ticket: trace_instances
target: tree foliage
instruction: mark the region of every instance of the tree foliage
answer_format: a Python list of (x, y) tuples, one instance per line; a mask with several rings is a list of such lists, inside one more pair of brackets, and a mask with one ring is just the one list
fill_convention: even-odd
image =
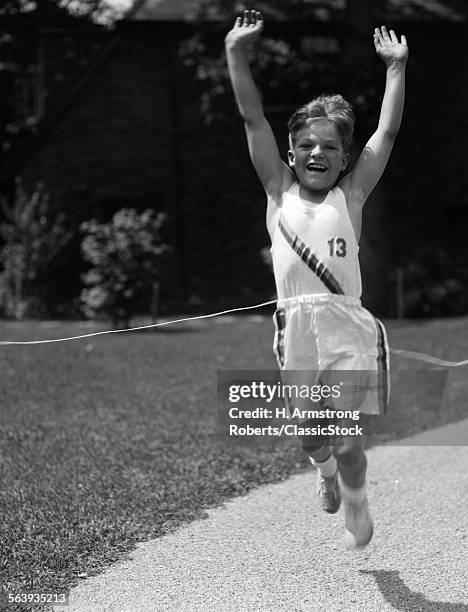
[[(292, 104), (298, 99), (297, 92), (303, 94), (311, 85), (314, 72), (305, 58), (292, 48), (288, 42), (264, 36), (251, 54), (253, 72), (256, 81), (266, 98), (264, 103), (276, 106)], [(200, 110), (206, 124), (232, 117), (234, 106), (232, 93), (230, 87), (225, 52), (214, 54), (213, 49), (200, 33), (181, 44), (180, 55), (185, 67), (193, 71), (194, 76), (200, 87)]]
[[(183, 64), (192, 71), (195, 79), (200, 84), (200, 109), (206, 124), (235, 117), (232, 93), (230, 87), (225, 54), (222, 49), (222, 39), (243, 9), (249, 8), (246, 3), (226, 0), (204, 0), (200, 5), (198, 17), (200, 25), (196, 34), (181, 44), (180, 53)], [(338, 82), (337, 70), (332, 70), (335, 59), (325, 54), (315, 54), (312, 63), (310, 50), (301, 48), (300, 42), (272, 36), (264, 33), (250, 52), (250, 63), (255, 80), (263, 96), (265, 106), (276, 107), (296, 106), (303, 103), (318, 82), (326, 89), (333, 90)], [(343, 7), (342, 0), (317, 1), (312, 3), (296, 0), (285, 3), (278, 0), (255, 2), (255, 8), (263, 13), (268, 28), (268, 23), (306, 19), (320, 19), (326, 9), (328, 18)]]
[(126, 11), (131, 7), (133, 0), (31, 0), (7, 0), (0, 8), (0, 16), (23, 16), (27, 14), (31, 14), (38, 19), (46, 17), (56, 16), (62, 11), (76, 17), (83, 17), (90, 18), (96, 23), (108, 26), (114, 25), (117, 20), (123, 17)]

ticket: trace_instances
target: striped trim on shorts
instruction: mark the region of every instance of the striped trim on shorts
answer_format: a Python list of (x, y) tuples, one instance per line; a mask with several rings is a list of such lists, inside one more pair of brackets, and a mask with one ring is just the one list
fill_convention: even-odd
[(275, 354), (280, 369), (282, 369), (284, 365), (284, 331), (286, 326), (285, 309), (278, 306), (274, 314), (275, 332), (273, 347), (273, 350)]
[(386, 414), (390, 397), (390, 384), (389, 349), (385, 328), (380, 320), (374, 317), (377, 329), (377, 338), (378, 336), (377, 347), (378, 352), (377, 361), (377, 385), (379, 412), (381, 414)]

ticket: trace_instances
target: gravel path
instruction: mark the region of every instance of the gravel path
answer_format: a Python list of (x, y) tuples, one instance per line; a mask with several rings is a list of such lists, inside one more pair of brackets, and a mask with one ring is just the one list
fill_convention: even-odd
[[(174, 611), (338, 611), (411, 611), (468, 612), (468, 510), (468, 420), (418, 435), (406, 441), (408, 446), (377, 447), (369, 451), (369, 496), (376, 529), (372, 543), (361, 552), (347, 551), (342, 544), (343, 516), (323, 514), (314, 498), (315, 474), (311, 471), (291, 478), (283, 483), (265, 486), (208, 512), (209, 518), (190, 523), (173, 534), (138, 545), (129, 559), (116, 564), (98, 576), (85, 580), (70, 593), (70, 607), (54, 609), (68, 612), (135, 611), (169, 610)], [(464, 446), (440, 446), (444, 443)]]

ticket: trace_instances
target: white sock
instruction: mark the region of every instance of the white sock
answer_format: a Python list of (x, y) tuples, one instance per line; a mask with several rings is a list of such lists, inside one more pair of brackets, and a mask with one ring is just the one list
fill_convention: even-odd
[(344, 500), (349, 502), (356, 503), (361, 503), (366, 496), (367, 490), (367, 480), (360, 488), (352, 488), (345, 484), (342, 479), (341, 475), (339, 473), (339, 481), (341, 493)]
[(319, 462), (309, 456), (311, 462), (317, 469), (322, 477), (330, 477), (334, 475), (337, 469), (337, 463), (335, 458), (332, 453), (325, 461)]

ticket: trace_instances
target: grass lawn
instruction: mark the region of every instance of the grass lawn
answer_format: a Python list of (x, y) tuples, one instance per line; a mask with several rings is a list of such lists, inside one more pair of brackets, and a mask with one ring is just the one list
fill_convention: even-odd
[[(294, 439), (267, 446), (226, 445), (216, 436), (216, 374), (219, 369), (259, 370), (276, 369), (271, 349), (273, 326), (270, 318), (253, 320), (242, 317), (234, 319), (212, 319), (149, 331), (114, 334), (62, 343), (27, 346), (0, 346), (1, 385), (0, 390), (0, 570), (3, 591), (68, 590), (83, 575), (91, 575), (131, 551), (136, 542), (165, 534), (182, 523), (203, 516), (204, 510), (264, 483), (282, 480), (309, 465)], [(392, 363), (393, 393), (389, 426), (381, 438), (400, 437), (442, 423), (467, 417), (468, 379), (465, 368), (451, 370), (441, 410), (430, 385), (413, 384), (424, 365), (394, 356)], [(467, 317), (443, 320), (387, 322), (390, 346), (423, 352), (456, 362), (468, 356)], [(45, 328), (32, 321), (21, 327), (0, 321), (0, 340), (52, 338), (94, 331), (74, 323)]]

